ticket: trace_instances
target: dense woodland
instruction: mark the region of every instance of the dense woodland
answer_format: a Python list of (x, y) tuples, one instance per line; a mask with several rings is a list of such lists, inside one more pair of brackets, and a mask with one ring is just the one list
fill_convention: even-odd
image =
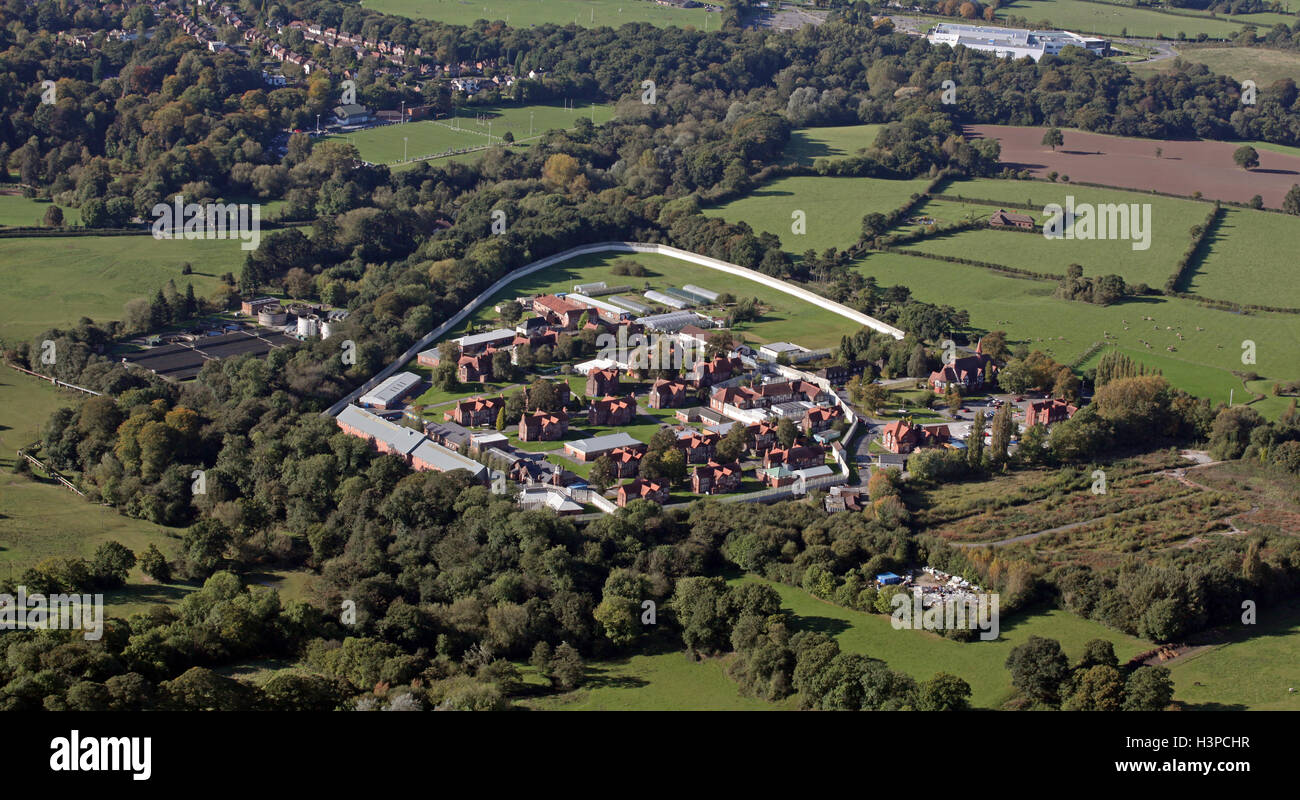
[[(1251, 555), (1225, 549), (1213, 564), (1191, 561), (1136, 567), (1140, 577), (1091, 571), (1050, 572), (1028, 560), (972, 559), (915, 529), (894, 475), (877, 472), (867, 513), (828, 515), (811, 503), (721, 506), (707, 501), (669, 513), (646, 501), (581, 527), (546, 512), (525, 511), (454, 474), (413, 473), (395, 457), (378, 455), (318, 413), (511, 268), (578, 244), (614, 238), (664, 242), (796, 280), (908, 330), (902, 343), (863, 333), (845, 339), (838, 358), (869, 361), (873, 374), (927, 374), (941, 337), (973, 335), (965, 311), (917, 302), (905, 286), (883, 287), (847, 268), (851, 254), (831, 250), (790, 260), (772, 234), (701, 215), (700, 204), (743, 193), (773, 174), (793, 126), (889, 122), (875, 146), (833, 167), (843, 174), (900, 177), (995, 174), (997, 147), (961, 140), (959, 123), (1055, 124), (1136, 136), (1231, 136), (1300, 144), (1294, 86), (1263, 90), (1258, 106), (1242, 110), (1231, 81), (1191, 69), (1142, 81), (1083, 52), (1020, 63), (952, 52), (871, 25), (865, 2), (801, 32), (555, 28), (458, 27), (400, 19), (331, 1), (268, 6), (268, 19), (304, 18), (422, 47), (440, 60), (489, 57), (547, 72), (524, 96), (618, 101), (615, 122), (551, 133), (524, 153), (496, 149), (474, 165), (425, 163), (400, 172), (360, 164), (350, 146), (290, 136), (284, 157), (273, 156), (276, 136), (329, 106), (340, 74), (313, 76), (307, 87), (265, 91), (253, 63), (207, 52), (164, 21), (156, 37), (85, 50), (54, 40), (54, 32), (152, 24), (139, 8), (120, 13), (77, 0), (0, 7), (0, 156), (30, 193), (80, 208), (88, 226), (120, 227), (174, 191), (196, 200), (247, 196), (288, 201), (286, 216), (311, 226), (271, 232), (217, 297), (197, 299), (167, 288), (121, 321), (89, 321), (3, 346), (8, 359), (106, 393), (50, 417), (41, 455), (121, 513), (178, 529), (175, 557), (110, 549), (92, 559), (52, 558), (12, 581), (53, 591), (109, 586), (137, 561), (154, 578), (205, 582), (181, 604), (114, 621), (99, 643), (55, 633), (15, 633), (0, 668), (0, 708), (502, 708), (518, 685), (525, 660), (561, 690), (580, 683), (583, 661), (629, 651), (660, 635), (700, 656), (736, 652), (732, 674), (747, 693), (816, 708), (964, 708), (970, 690), (957, 675), (917, 683), (818, 634), (793, 633), (770, 587), (721, 581), (736, 569), (798, 587), (851, 608), (876, 608), (882, 597), (867, 585), (876, 572), (927, 562), (1001, 590), (1008, 612), (1051, 601), (1160, 642), (1215, 623), (1244, 591), (1295, 587), (1300, 552), (1276, 542), (1255, 542)], [(1110, 362), (1085, 378), (1099, 387), (1094, 402), (1022, 451), (1029, 462), (1087, 467), (1115, 448), (1208, 440), (1217, 451), (1295, 471), (1300, 464), (1300, 420), (1265, 423), (1247, 409), (1222, 410)], [(343, 365), (334, 340), (207, 364), (195, 381), (178, 385), (125, 370), (103, 354), (115, 339), (161, 320), (176, 321), (272, 284), (351, 309), (344, 337), (358, 342), (356, 364)], [(1006, 348), (1005, 382), (1078, 393), (1073, 371), (1037, 353)], [(273, 591), (241, 585), (239, 573), (269, 567), (313, 569), (320, 576), (312, 602), (281, 603)], [(216, 675), (211, 668), (265, 656), (300, 657), (315, 675), (280, 675), (264, 688)], [(933, 464), (922, 480), (956, 479), (1014, 467), (1002, 444), (958, 464)], [(1065, 703), (1078, 692), (1047, 646), (1037, 657), (1055, 677), (1049, 691), (1017, 678), (1030, 703)], [(1079, 685), (1112, 687), (1116, 667), (1099, 654), (1077, 671)], [(1195, 600), (1187, 617), (1148, 619), (1150, 599)], [(1163, 695), (1158, 675), (1125, 690), (1150, 706)], [(936, 101), (943, 79), (967, 88), (954, 108)], [(510, 221), (506, 235), (487, 237), (491, 210), (502, 208)], [(661, 604), (659, 628), (639, 624), (642, 601)], [(635, 99), (644, 78), (662, 87), (653, 107)], [(53, 367), (33, 363), (45, 339), (60, 353)], [(40, 103), (45, 78), (58, 81), (57, 103)], [(206, 493), (191, 493), (192, 470), (206, 470)], [(338, 621), (344, 600), (356, 603), (356, 621)]]

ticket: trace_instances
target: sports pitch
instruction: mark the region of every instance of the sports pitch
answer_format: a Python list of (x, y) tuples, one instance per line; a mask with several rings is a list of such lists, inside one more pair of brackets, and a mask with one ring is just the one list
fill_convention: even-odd
[(481, 156), (489, 145), (501, 145), (508, 131), (518, 143), (540, 136), (548, 130), (573, 128), (579, 118), (593, 119), (597, 126), (613, 118), (613, 106), (581, 104), (571, 110), (559, 105), (516, 106), (503, 104), (493, 106), (475, 106), (458, 109), (457, 115), (449, 119), (429, 120), (373, 127), (354, 133), (333, 135), (325, 138), (348, 141), (356, 146), (363, 161), (400, 167), (426, 159), (440, 160), (444, 158), (475, 159)]

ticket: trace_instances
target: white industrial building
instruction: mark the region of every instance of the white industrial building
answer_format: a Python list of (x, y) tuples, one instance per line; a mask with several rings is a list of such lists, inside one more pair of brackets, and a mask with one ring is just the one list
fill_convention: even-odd
[(368, 392), (360, 397), (359, 401), (362, 405), (384, 409), (388, 409), (397, 404), (399, 400), (417, 387), (422, 382), (420, 376), (410, 372), (400, 372), (383, 381)]
[(667, 294), (657, 290), (646, 291), (643, 296), (653, 302), (678, 309), (685, 309), (690, 307), (694, 303), (684, 298)]
[(928, 33), (927, 38), (931, 44), (945, 44), (954, 48), (959, 44), (969, 48), (993, 53), (1000, 57), (1013, 59), (1027, 57), (1037, 61), (1045, 55), (1055, 55), (1068, 46), (1076, 46), (1103, 56), (1109, 54), (1109, 43), (1106, 39), (1084, 36), (1066, 31), (1039, 31), (949, 23), (939, 23)]

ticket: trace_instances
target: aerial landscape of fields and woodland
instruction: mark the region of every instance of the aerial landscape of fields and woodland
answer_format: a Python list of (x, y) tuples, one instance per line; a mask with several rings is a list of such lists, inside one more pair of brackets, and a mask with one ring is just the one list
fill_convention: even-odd
[[(1300, 14), (1272, 0), (1117, 3), (1083, 0), (758, 3), (749, 0), (17, 0), (0, 5), (0, 278), (0, 711), (549, 710), (1300, 711), (1300, 287)], [(28, 607), (71, 596), (90, 616), (41, 614)]]

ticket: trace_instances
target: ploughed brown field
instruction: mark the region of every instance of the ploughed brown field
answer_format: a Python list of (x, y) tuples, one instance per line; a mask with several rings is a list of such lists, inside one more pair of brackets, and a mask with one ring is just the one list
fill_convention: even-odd
[[(1258, 193), (1268, 208), (1280, 208), (1285, 195), (1292, 185), (1300, 184), (1300, 158), (1257, 148), (1261, 165), (1249, 172), (1235, 165), (1232, 155), (1240, 144), (1208, 141), (1168, 141), (1128, 138), (1063, 129), (1064, 144), (1053, 151), (1040, 143), (1047, 129), (989, 125), (970, 125), (964, 130), (969, 138), (997, 138), (1001, 144), (1001, 161), (1006, 166), (1030, 171), (1038, 178), (1055, 171), (1075, 182), (1085, 182), (1190, 196), (1199, 191), (1207, 198), (1246, 203)], [(1163, 150), (1159, 159), (1155, 154), (1156, 148)]]

